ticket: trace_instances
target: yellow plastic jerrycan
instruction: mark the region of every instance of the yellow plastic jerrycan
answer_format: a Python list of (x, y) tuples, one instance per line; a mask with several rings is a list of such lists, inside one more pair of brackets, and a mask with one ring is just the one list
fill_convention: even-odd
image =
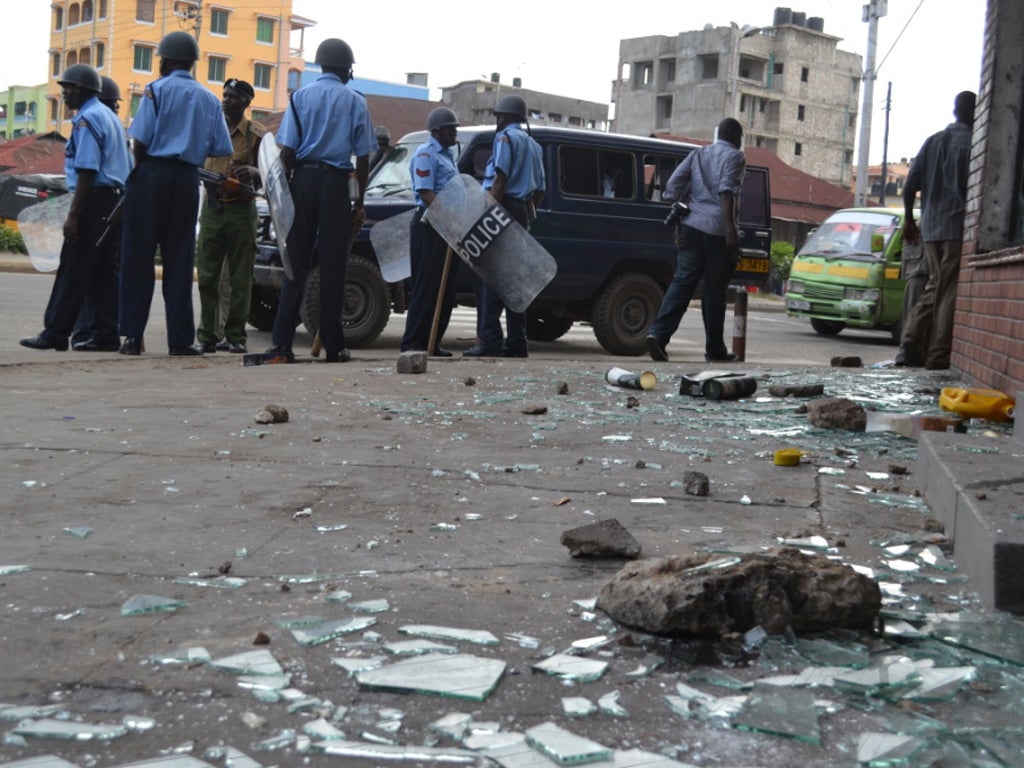
[(948, 387), (942, 389), (939, 399), (940, 408), (971, 418), (983, 418), (995, 421), (1008, 421), (1014, 419), (1015, 399), (998, 390), (991, 389), (959, 388)]

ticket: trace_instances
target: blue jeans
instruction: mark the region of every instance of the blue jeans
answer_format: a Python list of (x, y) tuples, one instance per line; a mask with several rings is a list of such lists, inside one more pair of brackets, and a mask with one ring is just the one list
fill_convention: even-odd
[(702, 317), (705, 331), (705, 356), (715, 358), (725, 357), (728, 352), (724, 339), (724, 326), (728, 285), (736, 265), (735, 259), (727, 252), (724, 236), (711, 235), (683, 224), (684, 248), (679, 250), (673, 279), (663, 299), (658, 315), (648, 330), (647, 335), (654, 336), (665, 346), (678, 328), (697, 286), (703, 277), (703, 288), (701, 302)]

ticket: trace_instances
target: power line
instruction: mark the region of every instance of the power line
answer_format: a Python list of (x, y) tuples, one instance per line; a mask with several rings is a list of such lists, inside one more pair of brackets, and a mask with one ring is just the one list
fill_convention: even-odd
[(889, 50), (888, 50), (875, 70), (876, 74), (880, 70), (902, 36), (924, 3), (924, 0), (920, 0), (917, 6), (904, 25), (895, 39)]

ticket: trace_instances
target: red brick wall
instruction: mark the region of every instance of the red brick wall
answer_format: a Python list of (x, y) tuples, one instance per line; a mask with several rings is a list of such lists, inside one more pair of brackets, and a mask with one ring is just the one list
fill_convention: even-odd
[(982, 207), (992, 200), (986, 200), (985, 160), (990, 142), (988, 132), (990, 121), (995, 69), (995, 33), (1001, 13), (1017, 13), (1016, 4), (989, 0), (978, 105), (975, 120), (975, 147), (972, 156), (965, 230), (964, 257), (961, 267), (955, 317), (952, 363), (968, 379), (981, 386), (990, 387), (1012, 394), (1024, 389), (1024, 247), (1015, 247), (984, 253), (978, 253), (979, 218)]

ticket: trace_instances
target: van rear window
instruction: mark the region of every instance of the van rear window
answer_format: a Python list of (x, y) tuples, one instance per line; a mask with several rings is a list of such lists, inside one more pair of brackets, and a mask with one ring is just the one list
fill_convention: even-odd
[(634, 199), (637, 174), (634, 155), (630, 153), (573, 146), (559, 146), (560, 190), (566, 196)]

